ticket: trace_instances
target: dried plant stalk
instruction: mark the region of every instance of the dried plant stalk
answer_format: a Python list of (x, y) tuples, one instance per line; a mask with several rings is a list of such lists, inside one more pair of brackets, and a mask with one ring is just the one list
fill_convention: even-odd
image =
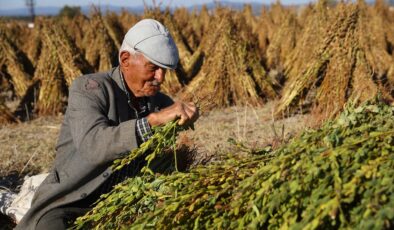
[(100, 12), (93, 12), (90, 17), (89, 23), (85, 24), (84, 32), (86, 30), (85, 36), (83, 41), (85, 52), (85, 58), (94, 69), (96, 71), (107, 71), (118, 63), (118, 50), (114, 41), (109, 34), (109, 32), (105, 26), (103, 22), (102, 16)]
[[(275, 113), (280, 116), (288, 112), (292, 113), (301, 109), (312, 109), (319, 119), (324, 120), (337, 115), (347, 103), (359, 103), (374, 97), (379, 93), (387, 100), (393, 100), (391, 89), (392, 82), (390, 82), (388, 75), (393, 64), (393, 59), (385, 48), (387, 44), (384, 38), (384, 30), (381, 15), (376, 14), (373, 10), (361, 2), (354, 4), (340, 4), (334, 9), (330, 9), (333, 18), (327, 21), (324, 20), (327, 10), (322, 11), (320, 18), (325, 22), (330, 24), (330, 28), (322, 33), (324, 40), (317, 37), (314, 43), (306, 42), (312, 39), (306, 34), (317, 34), (322, 32), (319, 26), (308, 25), (305, 29), (304, 36), (299, 42), (292, 55), (288, 60), (286, 73), (289, 80), (284, 88), (282, 98)], [(314, 28), (319, 30), (313, 32)]]
[(18, 97), (22, 97), (25, 93), (31, 83), (32, 66), (28, 59), (23, 52), (14, 45), (8, 37), (5, 32), (5, 28), (1, 27), (0, 30), (0, 40), (3, 42), (0, 42), (0, 52), (4, 58), (7, 71), (11, 77), (11, 81), (15, 92)]
[(40, 85), (37, 103), (35, 108), (38, 114), (43, 115), (49, 114), (54, 115), (64, 110), (65, 102), (66, 98), (65, 87), (65, 83), (61, 67), (61, 63), (56, 52), (53, 47), (46, 44), (44, 44), (43, 50), (38, 63), (34, 78), (40, 81)]
[(252, 105), (257, 106), (262, 104), (264, 98), (274, 98), (276, 94), (266, 77), (266, 73), (260, 63), (253, 41), (257, 40), (245, 26), (244, 22), (233, 18), (230, 11), (223, 9), (218, 9), (215, 17), (211, 26), (212, 30), (212, 36), (205, 37), (201, 44), (203, 52), (207, 53), (203, 64), (200, 71), (185, 89), (182, 93), (181, 97), (186, 100), (192, 100), (197, 98), (205, 104), (211, 104), (205, 108), (210, 109), (217, 107), (224, 107), (232, 105)]
[(19, 121), (15, 118), (9, 108), (2, 102), (0, 102), (0, 124), (11, 123)]

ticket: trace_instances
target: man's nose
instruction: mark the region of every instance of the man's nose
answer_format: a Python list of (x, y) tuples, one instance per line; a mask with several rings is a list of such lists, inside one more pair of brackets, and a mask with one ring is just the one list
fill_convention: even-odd
[(166, 72), (166, 69), (162, 68), (158, 68), (155, 72), (155, 79), (160, 83), (162, 83), (164, 81)]

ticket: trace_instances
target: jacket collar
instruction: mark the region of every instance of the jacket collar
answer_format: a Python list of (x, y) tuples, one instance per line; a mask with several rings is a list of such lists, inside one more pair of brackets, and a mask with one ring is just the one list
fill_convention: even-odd
[[(111, 78), (114, 80), (120, 90), (121, 89), (123, 91), (125, 90), (122, 85), (122, 82), (120, 72), (121, 71), (119, 66), (116, 67), (111, 70)], [(124, 93), (126, 93), (125, 91)]]

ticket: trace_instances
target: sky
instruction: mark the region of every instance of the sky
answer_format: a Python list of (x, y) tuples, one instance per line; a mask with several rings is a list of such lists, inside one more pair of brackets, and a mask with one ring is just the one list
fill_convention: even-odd
[[(93, 4), (96, 5), (107, 5), (129, 7), (136, 7), (144, 5), (144, 0), (35, 0), (36, 4), (36, 7), (46, 7), (50, 6), (61, 7), (65, 5), (74, 6), (84, 6)], [(203, 4), (215, 2), (219, 2), (221, 1), (209, 0), (156, 0), (155, 3), (160, 3), (164, 6), (178, 7), (183, 6), (187, 7), (199, 4)], [(26, 7), (25, 4), (25, 0), (0, 0), (0, 10), (22, 8)], [(226, 0), (229, 1), (243, 3), (247, 3), (252, 2), (268, 4), (275, 2), (277, 0)], [(313, 0), (281, 0), (280, 2), (285, 5), (294, 4), (302, 4), (315, 1)], [(150, 4), (154, 1), (150, 0), (145, 0), (146, 4)]]

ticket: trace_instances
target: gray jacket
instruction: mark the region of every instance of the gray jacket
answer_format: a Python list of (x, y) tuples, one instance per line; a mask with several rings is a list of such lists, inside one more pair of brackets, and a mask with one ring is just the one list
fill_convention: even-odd
[[(122, 86), (119, 67), (117, 67), (106, 73), (100, 73), (81, 76), (74, 81), (69, 92), (68, 106), (65, 115), (56, 149), (56, 156), (53, 169), (38, 189), (33, 199), (32, 206), (15, 229), (35, 229), (40, 218), (51, 209), (83, 199), (90, 194), (112, 174), (111, 166), (113, 161), (129, 151), (138, 147), (135, 123), (136, 116), (133, 110), (128, 106), (127, 97)], [(149, 112), (157, 111), (174, 103), (169, 97), (158, 92), (156, 95), (149, 98), (148, 103)]]

